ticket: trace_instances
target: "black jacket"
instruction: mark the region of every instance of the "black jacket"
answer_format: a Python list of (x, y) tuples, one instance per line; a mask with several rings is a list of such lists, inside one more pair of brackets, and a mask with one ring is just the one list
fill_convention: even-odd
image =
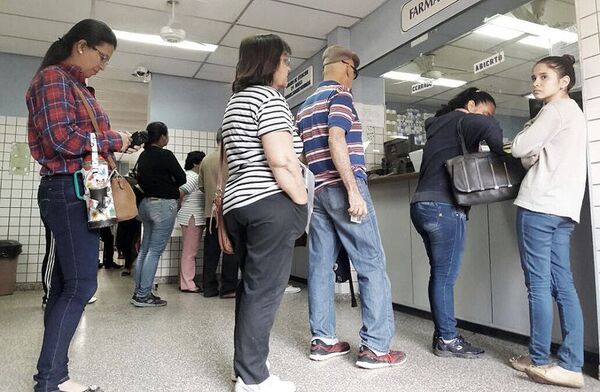
[(171, 151), (155, 146), (151, 146), (142, 152), (138, 160), (137, 167), (138, 176), (137, 177), (139, 184), (144, 193), (144, 197), (154, 197), (166, 199), (178, 199), (180, 195), (179, 191), (179, 187), (186, 183), (186, 174)]
[(430, 118), (425, 122), (426, 136), (426, 143), (424, 148), (418, 185), (411, 202), (432, 201), (455, 204), (449, 176), (445, 166), (446, 161), (462, 153), (457, 131), (458, 120), (463, 116), (462, 129), (468, 152), (477, 152), (481, 141), (486, 141), (491, 151), (503, 155), (503, 132), (498, 123), (493, 117), (459, 111), (454, 111), (441, 116)]

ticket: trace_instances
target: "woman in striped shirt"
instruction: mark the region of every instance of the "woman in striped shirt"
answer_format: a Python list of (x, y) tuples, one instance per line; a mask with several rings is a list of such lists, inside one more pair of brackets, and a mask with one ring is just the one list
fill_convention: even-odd
[(184, 166), (186, 173), (186, 183), (180, 187), (181, 205), (177, 215), (176, 222), (181, 226), (182, 234), (183, 249), (180, 264), (180, 280), (179, 287), (182, 292), (191, 293), (197, 293), (201, 290), (196, 286), (194, 281), (196, 268), (195, 261), (200, 241), (205, 226), (204, 207), (204, 194), (199, 188), (199, 171), (200, 165), (206, 154), (201, 151), (193, 151), (187, 154)]
[(232, 97), (227, 104), (222, 127), (224, 148), (226, 153), (229, 173), (224, 195), (223, 206), (227, 228), (235, 247), (235, 253), (239, 254), (242, 277), (236, 293), (236, 311), (234, 368), (237, 378), (235, 391), (295, 391), (294, 384), (269, 375), (266, 363), (269, 347), (269, 335), (290, 274), (294, 243), (304, 230), (307, 218), (307, 195), (292, 140), (293, 128), (292, 113), (279, 90), (287, 86), (291, 49), (279, 36), (270, 34), (253, 36), (243, 40), (240, 46)]

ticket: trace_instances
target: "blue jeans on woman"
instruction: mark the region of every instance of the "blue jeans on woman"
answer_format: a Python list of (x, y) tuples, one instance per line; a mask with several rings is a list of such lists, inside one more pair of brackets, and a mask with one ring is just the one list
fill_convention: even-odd
[[(97, 269), (99, 250), (99, 233), (87, 229), (87, 213), (85, 203), (75, 197), (73, 175), (57, 175), (42, 178), (38, 191), (38, 201), (41, 219), (50, 230), (55, 239), (57, 257), (52, 275), (51, 286), (44, 315), (44, 333), (41, 351), (37, 366), (38, 372), (34, 377), (35, 383), (34, 392), (54, 392), (59, 391), (58, 385), (68, 380), (68, 352), (71, 340), (76, 330), (84, 308), (97, 289)], [(81, 181), (79, 186), (83, 188)]]
[(148, 198), (144, 198), (140, 204), (139, 213), (143, 226), (143, 233), (140, 251), (138, 255), (135, 269), (134, 278), (135, 288), (134, 295), (139, 298), (143, 298), (150, 295), (159, 260), (172, 234), (177, 213), (177, 203), (175, 199)]
[(422, 237), (430, 263), (430, 276), (428, 289), (430, 306), (436, 334), (446, 340), (451, 340), (458, 336), (454, 311), (454, 286), (460, 270), (464, 248), (466, 224), (466, 216), (463, 208), (448, 203), (436, 202), (416, 202), (411, 205), (411, 219), (417, 231)]
[(361, 312), (363, 325), (359, 333), (363, 345), (378, 352), (388, 353), (395, 330), (390, 283), (386, 271), (386, 261), (380, 237), (375, 210), (373, 206), (366, 181), (361, 179), (357, 179), (358, 188), (367, 206), (368, 213), (361, 223), (351, 223), (348, 211), (348, 198), (346, 188), (341, 184), (328, 186), (316, 193), (308, 238), (309, 263), (308, 270), (309, 320), (312, 338), (336, 338), (335, 295), (335, 273), (333, 268), (340, 249), (340, 244), (344, 246), (357, 273), (361, 300)]
[(525, 276), (525, 281), (528, 291), (530, 322), (530, 340), (529, 351), (533, 364), (544, 365), (549, 363), (553, 318), (553, 297), (558, 306), (563, 342), (558, 352), (559, 366), (570, 371), (580, 372), (583, 365), (583, 316), (578, 296), (574, 284), (570, 266), (570, 239), (576, 223), (570, 218), (535, 212), (518, 207), (517, 216), (517, 232), (521, 263)]

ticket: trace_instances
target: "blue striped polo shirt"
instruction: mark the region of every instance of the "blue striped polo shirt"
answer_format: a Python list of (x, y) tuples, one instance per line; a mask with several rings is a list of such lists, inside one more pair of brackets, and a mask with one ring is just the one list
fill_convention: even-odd
[(309, 165), (309, 169), (315, 174), (316, 186), (314, 190), (318, 191), (326, 186), (338, 183), (342, 181), (340, 176), (334, 165), (328, 144), (329, 128), (338, 127), (345, 131), (351, 167), (356, 177), (367, 179), (365, 167), (364, 150), (362, 140), (362, 127), (353, 103), (353, 97), (350, 90), (335, 81), (328, 80), (320, 83), (316, 91), (304, 102), (297, 115), (296, 124), (304, 146), (304, 153)]

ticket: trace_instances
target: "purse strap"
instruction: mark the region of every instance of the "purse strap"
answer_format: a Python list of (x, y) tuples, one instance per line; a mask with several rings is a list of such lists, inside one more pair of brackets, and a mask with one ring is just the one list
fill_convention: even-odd
[(466, 155), (469, 153), (468, 152), (462, 130), (462, 123), (464, 119), (465, 116), (461, 116), (458, 121), (457, 126), (457, 132), (461, 143), (462, 155)]
[(222, 140), (221, 139), (220, 148), (220, 153), (219, 166), (217, 178), (217, 190), (218, 196), (222, 196), (223, 192), (223, 168), (225, 157), (224, 145), (224, 141)]
[[(91, 120), (93, 127), (93, 133), (102, 134), (98, 124), (95, 116), (90, 105), (85, 96), (81, 90), (77, 85), (73, 84), (73, 86), (82, 101)], [(108, 153), (107, 160), (110, 169), (113, 170), (117, 167), (111, 155)]]

